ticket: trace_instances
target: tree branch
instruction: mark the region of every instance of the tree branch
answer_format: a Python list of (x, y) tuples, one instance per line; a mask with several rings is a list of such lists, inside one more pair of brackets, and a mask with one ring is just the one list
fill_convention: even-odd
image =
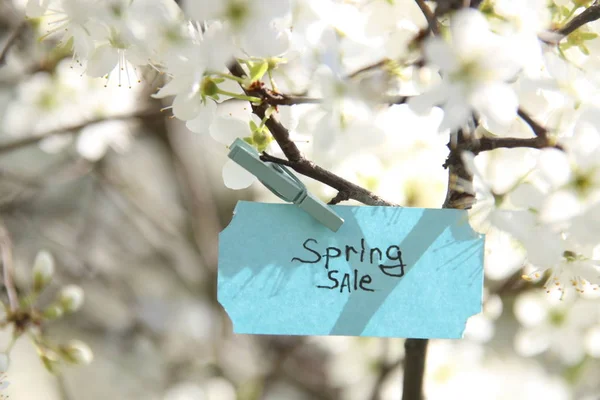
[(92, 119), (78, 124), (56, 129), (36, 135), (27, 135), (27, 136), (9, 141), (0, 142), (0, 154), (8, 152), (37, 143), (53, 135), (61, 135), (72, 134), (90, 125), (107, 121), (132, 119), (139, 118), (151, 118), (165, 116), (156, 110), (148, 110), (138, 111), (130, 114), (118, 116), (104, 117)]
[(532, 148), (536, 149), (551, 148), (563, 149), (560, 145), (553, 142), (548, 136), (548, 130), (543, 126), (531, 118), (523, 109), (519, 108), (518, 115), (529, 125), (536, 137), (532, 138), (492, 137), (494, 138), (486, 137), (469, 141), (462, 145), (462, 150), (472, 151), (475, 155), (484, 151), (488, 151), (500, 148)]
[[(265, 96), (262, 100), (272, 106), (280, 106), (278, 105), (289, 106), (299, 104), (319, 104), (325, 101), (321, 98), (316, 98), (299, 96), (295, 96), (279, 93), (266, 88), (262, 88), (265, 92)], [(406, 103), (411, 96), (397, 95), (399, 96), (383, 96), (381, 103), (390, 105)]]
[(424, 0), (415, 0), (416, 3), (421, 10), (427, 21), (430, 31), (435, 35), (439, 35), (440, 31), (439, 26), (437, 19), (434, 14)]
[(350, 196), (347, 192), (345, 192), (339, 191), (334, 198), (333, 198), (326, 204), (332, 205), (339, 204), (340, 202), (349, 200)]
[(270, 162), (286, 166), (293, 168), (292, 163), (288, 160), (282, 159), (271, 155), (265, 152), (263, 152), (260, 157), (261, 160), (266, 162)]
[(302, 155), (300, 159), (296, 161), (286, 160), (263, 153), (261, 160), (287, 166), (299, 173), (318, 181), (337, 190), (344, 194), (339, 194), (331, 201), (341, 199), (340, 201), (353, 199), (367, 205), (384, 206), (398, 206), (397, 204), (391, 203), (383, 199), (372, 192), (348, 181), (321, 167), (306, 158)]
[(587, 23), (600, 19), (600, 5), (598, 0), (596, 0), (595, 2), (578, 15), (574, 17), (560, 29), (556, 30), (556, 32), (564, 36), (568, 35)]
[(403, 382), (403, 389), (402, 400), (423, 400), (423, 388), (426, 356), (428, 343), (428, 339), (406, 339), (404, 346), (405, 346), (404, 371)]
[[(383, 205), (394, 206), (395, 204), (388, 202), (366, 189), (352, 183), (319, 166), (313, 162), (305, 158), (296, 145), (291, 139), (289, 132), (272, 114), (266, 121), (265, 124), (279, 145), (288, 160), (283, 160), (264, 154), (263, 153), (262, 160), (283, 164), (293, 169), (297, 172), (321, 182), (341, 192), (345, 193), (351, 198), (364, 204), (373, 205)], [(254, 85), (252, 88), (246, 88), (242, 87), (246, 94), (250, 96), (254, 96), (264, 99), (269, 97), (266, 89), (259, 85)], [(253, 111), (259, 118), (264, 119), (267, 109), (271, 106), (264, 100), (260, 105), (252, 104)], [(231, 73), (236, 76), (241, 78), (247, 75), (239, 63), (234, 62), (228, 66)]]
[(494, 150), (500, 148), (530, 148), (539, 149), (551, 147), (560, 149), (560, 146), (556, 145), (550, 145), (546, 139), (538, 136), (534, 138), (514, 138), (510, 137), (506, 138), (502, 137), (496, 137), (492, 138), (486, 137), (474, 140), (472, 144), (468, 146), (464, 146), (463, 150), (467, 150), (477, 154), (481, 152)]
[(547, 129), (538, 123), (530, 117), (528, 113), (527, 113), (521, 108), (518, 109), (518, 114), (520, 118), (524, 120), (531, 128), (536, 136), (541, 137), (545, 139), (547, 138)]

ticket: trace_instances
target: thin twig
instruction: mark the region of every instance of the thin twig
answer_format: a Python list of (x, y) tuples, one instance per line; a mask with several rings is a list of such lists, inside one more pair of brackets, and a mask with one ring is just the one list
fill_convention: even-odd
[(266, 162), (270, 162), (290, 167), (292, 167), (292, 163), (288, 160), (273, 156), (265, 152), (263, 152), (260, 157), (261, 160)]
[(12, 47), (17, 41), (21, 34), (27, 26), (27, 22), (23, 21), (18, 25), (9, 37), (6, 43), (0, 52), (0, 66), (2, 66), (6, 63), (6, 59), (9, 51)]
[(12, 313), (18, 310), (18, 298), (13, 279), (14, 268), (12, 248), (12, 242), (10, 236), (6, 227), (2, 221), (0, 221), (0, 250), (2, 262), (2, 269), (4, 285), (7, 291), (9, 302), (9, 306)]
[(263, 100), (270, 104), (274, 106), (281, 105), (286, 105), (286, 106), (298, 104), (317, 104), (322, 102), (322, 99), (318, 98), (313, 98), (301, 96), (296, 96), (288, 95), (273, 91), (269, 89), (263, 87), (264, 95)]
[(90, 120), (74, 125), (63, 127), (39, 134), (34, 135), (30, 135), (10, 141), (0, 142), (0, 154), (8, 152), (37, 143), (45, 139), (54, 135), (61, 135), (72, 134), (90, 125), (108, 121), (143, 118), (161, 117), (165, 115), (155, 110), (144, 110), (129, 114), (117, 116), (101, 117)]
[[(320, 104), (324, 102), (324, 99), (320, 98), (299, 96), (294, 96), (271, 91), (271, 89), (263, 88), (265, 94), (262, 98), (264, 102), (272, 106), (289, 106), (299, 104)], [(411, 96), (381, 96), (381, 103), (390, 105), (397, 104), (405, 104)]]
[(555, 31), (564, 36), (568, 35), (587, 23), (595, 21), (600, 19), (600, 5), (598, 0), (597, 0), (582, 12), (576, 16), (568, 22), (561, 28)]
[(541, 125), (531, 118), (527, 112), (526, 112), (521, 108), (518, 109), (518, 114), (520, 118), (524, 120), (531, 128), (536, 136), (541, 137), (545, 139), (547, 138), (547, 129)]
[(349, 194), (345, 192), (339, 191), (334, 198), (333, 198), (326, 204), (332, 205), (339, 204), (340, 202), (349, 200), (350, 198)]
[(519, 108), (518, 114), (530, 127), (536, 136), (532, 138), (498, 137), (489, 137), (475, 138), (471, 135), (469, 140), (465, 140), (456, 144), (443, 167), (447, 167), (454, 162), (456, 157), (460, 158), (460, 154), (464, 151), (468, 151), (476, 154), (501, 148), (530, 148), (535, 149), (554, 148), (562, 150), (562, 146), (547, 136), (548, 130), (543, 126), (534, 120), (523, 110)]
[(460, 150), (465, 150), (473, 152), (475, 154), (500, 148), (531, 148), (538, 149), (551, 148), (562, 149), (561, 145), (556, 143), (548, 137), (548, 129), (537, 122), (526, 112), (519, 107), (518, 114), (528, 126), (529, 125), (536, 137), (532, 138), (495, 137), (485, 137), (469, 141), (462, 144)]
[(416, 3), (421, 10), (427, 21), (430, 30), (433, 34), (438, 35), (440, 34), (439, 24), (434, 14), (424, 0), (415, 0)]
[(387, 103), (391, 105), (397, 104), (395, 105), (404, 104), (409, 100), (410, 96), (396, 96), (388, 99)]
[(531, 148), (535, 149), (552, 148), (562, 149), (559, 145), (551, 145), (548, 140), (540, 136), (533, 138), (514, 138), (510, 137), (506, 138), (500, 137), (490, 138), (486, 137), (478, 139), (478, 143), (474, 141), (471, 146), (464, 146), (464, 150), (467, 150), (477, 154), (481, 152), (494, 150), (500, 148)]

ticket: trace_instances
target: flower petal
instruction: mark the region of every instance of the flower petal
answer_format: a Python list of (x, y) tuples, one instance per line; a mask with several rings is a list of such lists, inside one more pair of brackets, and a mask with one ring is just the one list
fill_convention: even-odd
[(550, 346), (550, 328), (542, 329), (538, 327), (533, 329), (521, 329), (515, 336), (515, 344), (514, 344), (516, 352), (523, 356), (530, 357), (541, 353), (547, 350)]
[(104, 45), (98, 47), (92, 54), (87, 65), (86, 74), (91, 77), (103, 77), (108, 74), (117, 66), (119, 57), (118, 51), (109, 45)]
[(442, 105), (447, 100), (450, 95), (450, 85), (443, 82), (433, 88), (417, 96), (409, 98), (408, 103), (409, 106), (412, 111), (421, 116), (430, 112), (433, 107)]
[(563, 151), (556, 149), (544, 149), (540, 151), (537, 165), (542, 176), (553, 188), (558, 188), (568, 183), (572, 175), (570, 163), (567, 155)]
[(184, 94), (180, 94), (176, 96), (173, 102), (173, 113), (178, 119), (186, 121), (194, 119), (200, 115), (204, 106), (202, 103), (201, 98), (197, 93), (193, 92), (189, 92)]
[(463, 59), (471, 59), (475, 55), (488, 48), (491, 34), (487, 20), (479, 11), (471, 8), (463, 8), (455, 13), (452, 17), (450, 26), (452, 42), (454, 49), (461, 54)]
[(451, 85), (449, 92), (449, 96), (445, 105), (443, 106), (444, 116), (439, 128), (439, 132), (442, 132), (446, 130), (454, 131), (464, 125), (467, 120), (471, 117), (472, 109), (470, 105), (465, 101), (463, 85)]
[(443, 70), (447, 72), (451, 72), (457, 70), (459, 67), (459, 62), (453, 50), (446, 42), (439, 38), (431, 38), (424, 43), (424, 54), (426, 59), (430, 62), (438, 66)]
[(36, 18), (40, 17), (44, 15), (47, 9), (49, 4), (49, 0), (28, 0), (26, 7), (26, 13), (27, 17), (32, 18)]
[(172, 79), (157, 92), (157, 93), (152, 95), (153, 98), (163, 98), (176, 95), (184, 92), (188, 90), (192, 85), (191, 79), (188, 77), (176, 77)]
[(526, 182), (521, 184), (511, 192), (510, 191), (509, 198), (511, 203), (518, 208), (539, 210), (545, 198), (545, 194), (543, 193), (536, 187), (530, 183)]
[(250, 136), (251, 134), (250, 128), (248, 124), (240, 120), (235, 118), (219, 116), (214, 119), (209, 129), (210, 135), (218, 142), (228, 146), (236, 139)]
[(517, 96), (512, 88), (507, 84), (500, 82), (492, 82), (478, 87), (471, 95), (470, 102), (476, 110), (494, 123), (506, 128), (514, 121), (517, 116), (518, 102)]
[(228, 160), (223, 167), (222, 174), (223, 180), (225, 185), (229, 188), (234, 190), (238, 190), (248, 188), (256, 179), (256, 177), (237, 164), (232, 160)]
[(201, 108), (199, 115), (195, 118), (187, 121), (186, 124), (187, 128), (194, 133), (207, 134), (215, 116), (217, 105), (214, 101), (208, 100), (202, 109)]
[(546, 223), (556, 223), (568, 220), (579, 214), (583, 211), (583, 206), (581, 202), (574, 191), (570, 190), (560, 190), (551, 194), (546, 200), (540, 212), (540, 220)]

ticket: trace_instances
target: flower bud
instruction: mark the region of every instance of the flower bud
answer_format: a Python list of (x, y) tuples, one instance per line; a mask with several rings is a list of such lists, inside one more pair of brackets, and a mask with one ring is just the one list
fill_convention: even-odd
[(72, 340), (66, 346), (61, 346), (60, 350), (62, 355), (65, 360), (73, 364), (86, 365), (90, 364), (93, 360), (93, 354), (89, 346), (83, 342), (78, 340)]
[(82, 288), (76, 285), (68, 285), (62, 289), (59, 296), (59, 300), (60, 304), (65, 312), (70, 313), (77, 311), (82, 306), (84, 299), (84, 293)]
[(218, 86), (214, 80), (208, 77), (203, 80), (201, 87), (201, 93), (206, 96), (209, 97), (213, 97), (218, 94), (219, 90)]
[(51, 353), (47, 351), (42, 351), (44, 352), (39, 352), (39, 356), (43, 364), (48, 371), (53, 374), (58, 374), (59, 362), (54, 353)]
[(52, 320), (60, 318), (64, 313), (64, 312), (63, 308), (59, 305), (57, 304), (53, 304), (46, 308), (43, 312), (43, 317), (49, 320)]
[(54, 260), (52, 256), (48, 251), (42, 250), (37, 255), (34, 263), (33, 272), (33, 289), (35, 293), (39, 293), (51, 282), (54, 272)]

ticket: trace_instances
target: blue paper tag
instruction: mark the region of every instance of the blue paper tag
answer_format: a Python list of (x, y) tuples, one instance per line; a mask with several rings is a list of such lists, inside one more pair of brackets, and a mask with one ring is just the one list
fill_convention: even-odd
[(218, 275), (218, 299), (231, 319), (236, 333), (286, 335), (335, 335), (428, 338), (461, 338), (467, 318), (482, 311), (484, 236), (474, 232), (468, 223), (466, 211), (449, 209), (429, 209), (364, 206), (331, 206), (346, 221), (335, 234), (292, 204), (273, 204), (239, 201), (232, 222), (220, 235)]

